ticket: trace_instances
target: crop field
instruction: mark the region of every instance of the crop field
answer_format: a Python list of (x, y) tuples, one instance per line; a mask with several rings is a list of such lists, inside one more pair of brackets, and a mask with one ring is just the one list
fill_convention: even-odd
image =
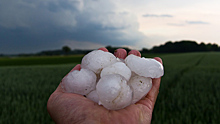
[(47, 56), (31, 57), (6, 57), (0, 58), (0, 66), (13, 66), (30, 65), (53, 65), (60, 64), (75, 63), (79, 63), (81, 60), (83, 56), (84, 55), (73, 55), (71, 56)]
[[(203, 53), (189, 53), (156, 55), (163, 59), (165, 70), (165, 74), (162, 78), (160, 91), (153, 114), (152, 124), (220, 124), (220, 56), (220, 52), (205, 52)], [(63, 57), (58, 57), (52, 58), (48, 57), (32, 58), (0, 58), (0, 114), (0, 124), (53, 124), (53, 122), (48, 114), (46, 109), (47, 101), (50, 95), (56, 88), (63, 77), (78, 63), (80, 63), (81, 56), (65, 56)], [(143, 55), (147, 57), (152, 57), (152, 54), (148, 55)], [(64, 64), (70, 62), (73, 64)]]

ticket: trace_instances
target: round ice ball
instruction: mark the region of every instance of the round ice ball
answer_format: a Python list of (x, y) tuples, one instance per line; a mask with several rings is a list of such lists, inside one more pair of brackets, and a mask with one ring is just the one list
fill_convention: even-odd
[(96, 74), (100, 73), (103, 68), (108, 66), (116, 62), (117, 62), (117, 60), (115, 56), (111, 53), (102, 51), (103, 50), (95, 50), (91, 52), (84, 56), (81, 63), (81, 68), (84, 68), (89, 69), (96, 73)]
[(139, 57), (131, 54), (132, 55), (127, 56), (125, 60), (125, 62), (127, 65), (131, 70), (132, 71), (141, 76), (154, 78), (158, 78), (162, 76), (163, 76), (164, 72), (163, 65), (161, 63), (154, 59), (144, 58)]
[(89, 93), (93, 90), (95, 89), (96, 85), (96, 76), (94, 72), (90, 70), (86, 69), (81, 69), (80, 71), (76, 70), (75, 70), (71, 72), (66, 76), (63, 78), (62, 83), (61, 82), (63, 88), (64, 88), (66, 92), (79, 94), (83, 95), (87, 95)]
[(86, 97), (91, 100), (97, 103), (99, 102), (99, 98), (96, 90), (94, 90), (90, 92)]
[(132, 91), (130, 87), (129, 87), (125, 78), (120, 75), (116, 74), (110, 74), (112, 75), (107, 75), (102, 77), (98, 82), (96, 87), (97, 93), (99, 97), (99, 103), (103, 105), (106, 108), (110, 110), (116, 110), (124, 108), (131, 104), (132, 96)]
[(128, 83), (133, 91), (132, 105), (134, 103), (135, 103), (145, 96), (147, 95), (147, 94), (150, 90), (152, 86), (152, 79), (148, 77), (146, 77), (135, 75), (137, 76), (131, 77), (131, 78)]
[(121, 62), (117, 62), (107, 67), (103, 68), (103, 70), (101, 72), (100, 76), (102, 77), (106, 75), (113, 74), (118, 74), (122, 76), (128, 81), (130, 79), (131, 75), (131, 70), (124, 64), (126, 63)]

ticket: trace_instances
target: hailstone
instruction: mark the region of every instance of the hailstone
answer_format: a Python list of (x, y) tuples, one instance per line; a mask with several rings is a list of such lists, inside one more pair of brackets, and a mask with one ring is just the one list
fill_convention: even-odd
[(99, 98), (96, 90), (94, 90), (90, 92), (86, 97), (91, 100), (97, 103), (99, 102)]
[(147, 95), (147, 94), (150, 90), (152, 86), (152, 79), (148, 77), (149, 78), (145, 77), (136, 75), (137, 76), (132, 77), (129, 81), (128, 83), (132, 90), (133, 90), (133, 94), (132, 103), (135, 103), (145, 96)]
[(108, 52), (105, 52), (101, 50), (95, 50), (91, 52), (84, 56), (81, 63), (81, 68), (85, 68), (91, 70), (97, 74), (99, 74), (103, 68), (113, 64), (118, 61), (117, 60), (116, 57), (112, 54)]
[(80, 94), (85, 96), (89, 99), (101, 105), (110, 110), (118, 110), (126, 107), (130, 105), (135, 103), (147, 95), (150, 90), (152, 86), (152, 78), (158, 78), (163, 76), (164, 72), (163, 65), (154, 59), (142, 58), (131, 54), (126, 57), (125, 60), (123, 59), (116, 58), (113, 54), (99, 50), (94, 50), (83, 57), (81, 64), (81, 71), (76, 70), (72, 71), (63, 78), (61, 85), (66, 92)]
[(96, 76), (94, 72), (90, 70), (86, 69), (81, 69), (80, 71), (76, 70), (75, 70), (71, 72), (66, 76), (63, 79), (61, 84), (63, 88), (64, 88), (66, 92), (79, 94), (83, 95), (87, 95), (89, 93), (93, 90), (95, 89), (96, 85)]
[(125, 78), (120, 75), (116, 74), (110, 74), (112, 75), (107, 75), (102, 77), (98, 82), (96, 87), (97, 93), (99, 97), (100, 104), (101, 104), (106, 108), (112, 110), (116, 110), (124, 108), (131, 104), (132, 96), (132, 91), (130, 87), (129, 87)]
[(122, 76), (128, 81), (130, 79), (131, 75), (131, 70), (124, 64), (126, 63), (121, 62), (117, 62), (107, 67), (102, 70), (100, 76), (102, 77), (106, 75), (113, 74), (118, 74)]
[(154, 78), (158, 78), (162, 76), (163, 76), (164, 72), (163, 69), (163, 65), (161, 63), (154, 59), (144, 58), (143, 56), (143, 58), (130, 54), (132, 55), (127, 56), (125, 60), (125, 62), (127, 65), (131, 70), (132, 71), (141, 76)]

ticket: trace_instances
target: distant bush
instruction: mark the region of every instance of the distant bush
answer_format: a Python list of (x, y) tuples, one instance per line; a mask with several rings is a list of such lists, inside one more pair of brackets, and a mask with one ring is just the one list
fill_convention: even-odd
[(193, 52), (210, 51), (220, 51), (220, 47), (216, 44), (214, 44), (208, 43), (209, 44), (202, 43), (198, 44), (198, 43), (194, 41), (184, 40), (183, 41), (179, 41), (173, 42), (169, 41), (164, 44), (159, 46), (155, 46), (150, 50), (147, 51), (145, 47), (145, 49), (142, 49), (142, 53), (148, 52), (157, 53), (178, 53), (189, 52)]

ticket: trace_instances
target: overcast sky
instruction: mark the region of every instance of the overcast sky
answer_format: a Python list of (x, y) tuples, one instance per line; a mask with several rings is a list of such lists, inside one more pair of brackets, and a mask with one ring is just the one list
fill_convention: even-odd
[(155, 45), (159, 45), (164, 43), (167, 41), (194, 40), (198, 42), (213, 43), (220, 44), (220, 6), (220, 0), (136, 0), (35, 0), (0, 0), (0, 53), (7, 54), (39, 52), (45, 50), (61, 49), (63, 45), (67, 45), (74, 49), (96, 49), (100, 47), (108, 45), (117, 46), (126, 46), (134, 49), (149, 48)]

